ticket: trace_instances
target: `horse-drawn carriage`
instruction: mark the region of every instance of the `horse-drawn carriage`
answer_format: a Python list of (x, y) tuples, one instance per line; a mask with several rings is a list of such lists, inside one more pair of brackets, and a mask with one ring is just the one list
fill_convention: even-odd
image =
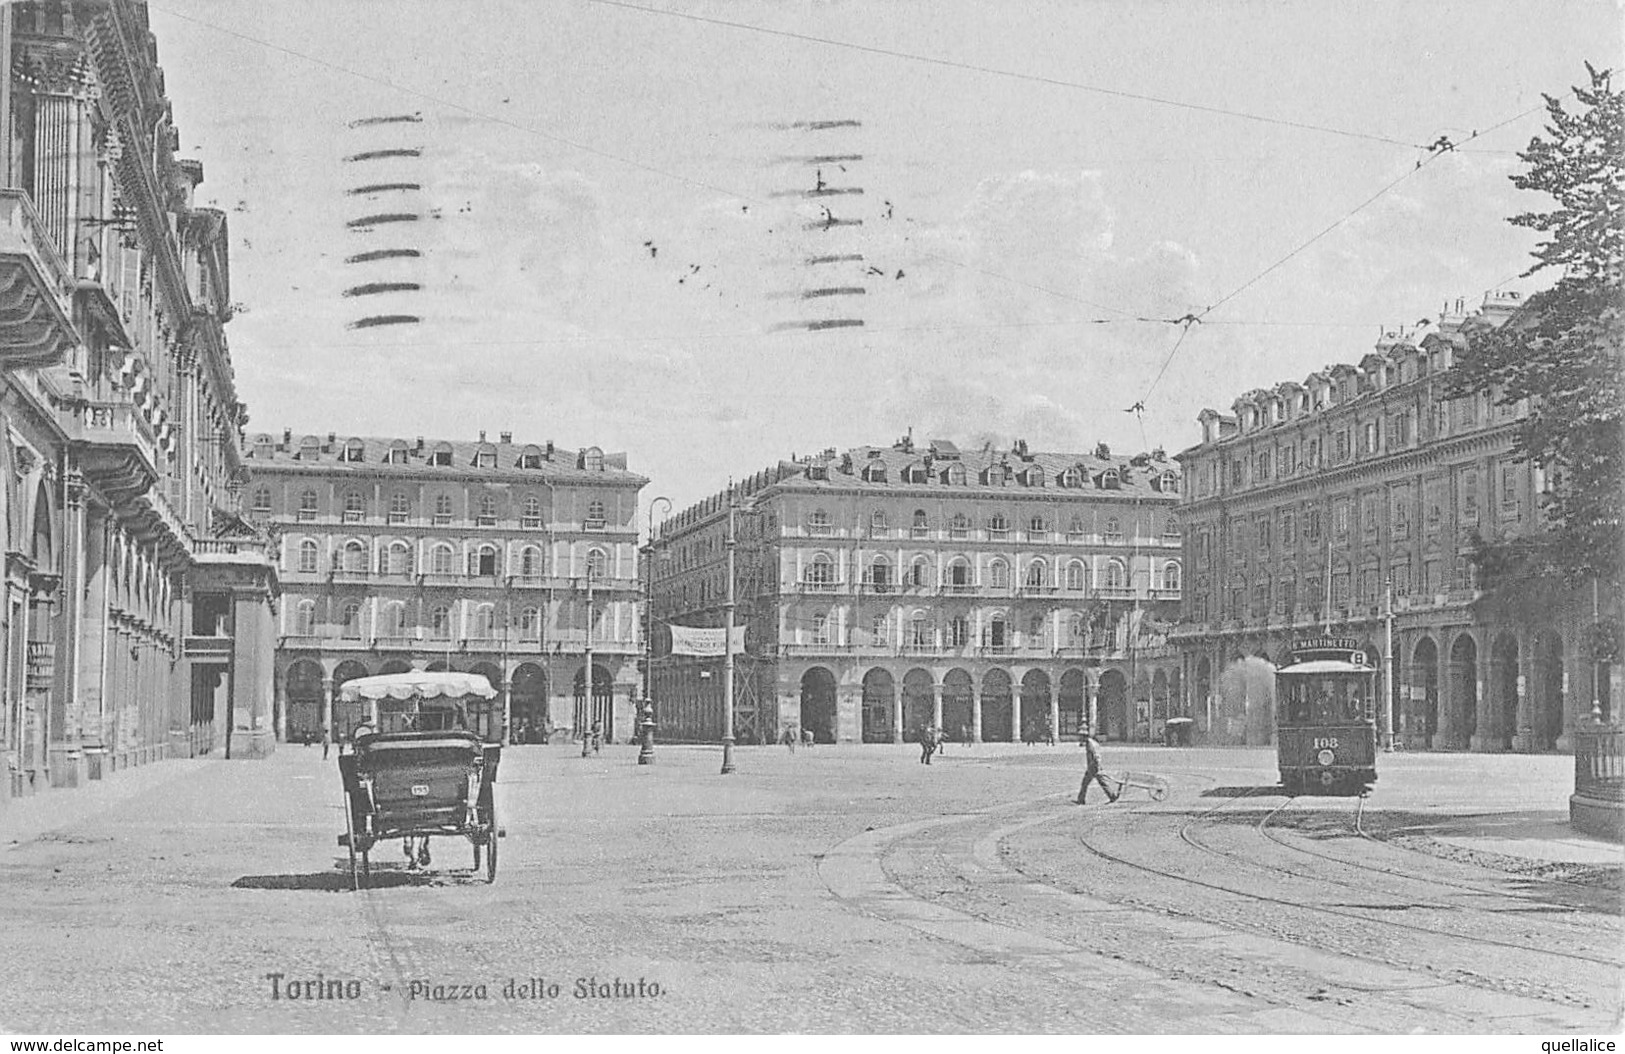
[(472, 843), (474, 871), (479, 872), (483, 860), (487, 882), (495, 881), (501, 828), (497, 825), (493, 791), (501, 752), (500, 734), (490, 702), (497, 695), (483, 675), (448, 672), (415, 672), (353, 679), (340, 687), (341, 701), (365, 704), (366, 716), (354, 731), (351, 749), (338, 758), (345, 798), (346, 831), (337, 840), (348, 849), (352, 886), (358, 890), (370, 880), (372, 848), (384, 840), (402, 838), (409, 868), (430, 865), (429, 838), (438, 835), (463, 836)]

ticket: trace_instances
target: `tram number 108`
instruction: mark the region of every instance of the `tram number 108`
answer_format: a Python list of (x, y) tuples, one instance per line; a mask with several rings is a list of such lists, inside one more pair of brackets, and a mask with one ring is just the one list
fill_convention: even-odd
[(1335, 749), (1338, 745), (1338, 739), (1335, 737), (1318, 737), (1313, 740), (1313, 749), (1319, 749), (1326, 748)]

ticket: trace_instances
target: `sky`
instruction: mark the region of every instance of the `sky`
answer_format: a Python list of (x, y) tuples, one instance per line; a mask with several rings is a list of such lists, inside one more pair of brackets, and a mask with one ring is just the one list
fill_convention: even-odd
[[(184, 156), (204, 163), (197, 201), (228, 212), (235, 319), (227, 329), (240, 392), (256, 431), (475, 439), (478, 434), (618, 451), (679, 509), (783, 457), (915, 437), (1060, 450), (1178, 451), (1197, 443), (1199, 410), (1368, 352), (1383, 333), (1436, 321), (1446, 301), (1476, 305), (1491, 288), (1532, 292), (1549, 280), (1523, 277), (1536, 237), (1505, 218), (1550, 202), (1511, 185), (1520, 150), (1542, 129), (1542, 97), (1586, 81), (1584, 62), (1619, 67), (1620, 11), (1602, 0), (1081, 2), (759, 0), (348, 0), (163, 0), (148, 6)], [(346, 292), (376, 282), (410, 282), (419, 288), (364, 296)], [(368, 251), (406, 247), (415, 257), (349, 263)], [(393, 313), (420, 321), (355, 328), (357, 320)], [(352, 224), (379, 213), (410, 213), (416, 222)], [(385, 182), (416, 189), (354, 193)], [(417, 153), (348, 161), (383, 149)]]

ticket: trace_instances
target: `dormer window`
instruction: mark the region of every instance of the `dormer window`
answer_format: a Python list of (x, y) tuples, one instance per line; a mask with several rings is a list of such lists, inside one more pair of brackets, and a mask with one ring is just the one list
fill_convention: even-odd
[(808, 465), (806, 472), (807, 479), (818, 480), (826, 480), (828, 477), (827, 465), (823, 464)]
[(312, 436), (306, 436), (301, 440), (298, 458), (302, 461), (313, 461), (318, 459), (321, 451), (321, 443), (318, 437)]
[(908, 466), (904, 472), (904, 478), (906, 482), (923, 484), (929, 482), (929, 473), (924, 464), (917, 462)]
[(542, 467), (543, 459), (543, 454), (540, 448), (534, 445), (528, 445), (523, 450), (520, 459), (520, 467), (524, 469), (538, 469)]
[(876, 461), (866, 464), (862, 472), (863, 481), (869, 482), (882, 483), (886, 482), (887, 476), (886, 469), (883, 463)]
[(1177, 493), (1179, 489), (1179, 478), (1178, 474), (1171, 470), (1167, 470), (1160, 476), (1160, 490), (1164, 493)]
[(1064, 488), (1073, 489), (1082, 488), (1083, 474), (1076, 466), (1065, 470), (1059, 478), (1059, 485)]
[(406, 465), (409, 460), (409, 448), (404, 440), (393, 440), (387, 455), (387, 464)]
[(274, 455), (274, 445), (270, 436), (260, 435), (255, 438), (253, 449), (255, 457), (269, 459)]
[(942, 474), (942, 480), (945, 484), (963, 486), (966, 481), (965, 469), (962, 463), (955, 462), (949, 464)]
[(582, 451), (579, 467), (586, 471), (593, 472), (602, 472), (604, 468), (603, 453), (600, 447), (589, 447)]
[(342, 461), (354, 463), (365, 462), (365, 446), (362, 440), (353, 438), (346, 442), (341, 457)]
[(1117, 469), (1113, 468), (1109, 468), (1102, 473), (1102, 488), (1111, 490), (1120, 489), (1121, 480)]
[(442, 442), (436, 445), (429, 458), (429, 465), (438, 466), (450, 467), (452, 463), (453, 453), (450, 443)]
[(482, 468), (495, 468), (497, 464), (497, 452), (495, 447), (489, 444), (481, 444), (477, 449), (475, 457), (475, 467)]
[(1044, 487), (1046, 482), (1044, 471), (1039, 467), (1035, 465), (1030, 467), (1026, 470), (1026, 485), (1033, 487)]

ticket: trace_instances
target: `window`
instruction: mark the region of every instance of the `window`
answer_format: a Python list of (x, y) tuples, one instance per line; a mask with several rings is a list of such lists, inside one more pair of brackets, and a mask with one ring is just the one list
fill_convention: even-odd
[(1318, 466), (1319, 452), (1319, 439), (1310, 439), (1305, 442), (1303, 465), (1304, 469), (1312, 469)]
[(807, 529), (809, 534), (817, 536), (827, 536), (831, 534), (831, 521), (827, 510), (820, 508), (812, 511), (807, 518)]
[(924, 612), (915, 612), (910, 619), (908, 644), (916, 648), (929, 648), (934, 646), (934, 633), (930, 622)]
[(995, 559), (989, 566), (989, 584), (992, 589), (1000, 590), (1009, 588), (1009, 566), (1002, 560)]
[(1043, 560), (1035, 560), (1027, 565), (1024, 576), (1024, 586), (1029, 589), (1043, 589), (1048, 587), (1048, 568)]
[(1261, 617), (1267, 615), (1269, 611), (1270, 587), (1268, 581), (1255, 583), (1253, 587), (1252, 602), (1250, 613), (1253, 617)]
[(607, 577), (608, 571), (608, 559), (604, 549), (594, 548), (587, 553), (587, 572), (589, 577), (600, 579)]
[(391, 575), (410, 575), (413, 571), (413, 552), (409, 544), (404, 541), (397, 541), (390, 544), (385, 556), (386, 563), (382, 570)]
[(591, 530), (599, 530), (604, 528), (606, 523), (604, 502), (595, 500), (589, 503), (584, 528)]
[(950, 463), (943, 473), (943, 481), (950, 485), (964, 485), (966, 481), (965, 470), (962, 463)]
[(1071, 542), (1081, 541), (1085, 535), (1084, 527), (1082, 519), (1078, 516), (1073, 516), (1069, 522), (1067, 530), (1067, 540)]
[(950, 538), (961, 539), (968, 537), (969, 531), (969, 519), (963, 512), (954, 514), (950, 520), (949, 530)]
[(469, 551), (468, 572), (469, 576), (492, 577), (498, 573), (497, 564), (497, 551), (495, 546), (487, 544)]
[(350, 540), (345, 544), (342, 555), (342, 570), (348, 573), (359, 574), (364, 574), (369, 564), (367, 548), (360, 540)]
[(1231, 461), (1231, 482), (1233, 486), (1241, 486), (1244, 482), (1244, 462), (1238, 458)]
[(263, 435), (255, 437), (253, 448), (255, 458), (271, 458), (274, 454), (274, 443), (270, 436)]
[(1043, 647), (1046, 636), (1046, 618), (1040, 614), (1034, 614), (1029, 620), (1027, 632), (1027, 644), (1032, 647)]
[(1278, 581), (1275, 596), (1275, 610), (1277, 614), (1284, 615), (1288, 614), (1292, 611), (1293, 599), (1293, 583), (1291, 579), (1283, 578)]
[(527, 445), (522, 452), (519, 464), (522, 469), (538, 469), (542, 467), (543, 455), (542, 451), (534, 445)]
[(1367, 422), (1363, 425), (1361, 453), (1366, 454), (1378, 453), (1380, 433), (1378, 422)]
[(1106, 469), (1102, 477), (1102, 486), (1106, 489), (1110, 489), (1114, 490), (1120, 488), (1120, 478), (1117, 468)]
[(1333, 505), (1333, 531), (1335, 539), (1344, 540), (1349, 536), (1350, 526), (1351, 501), (1347, 498), (1338, 498)]
[(1271, 456), (1269, 451), (1262, 451), (1256, 456), (1256, 481), (1260, 483), (1266, 482), (1270, 478)]
[(479, 500), (476, 524), (483, 526), (494, 526), (497, 520), (497, 499), (492, 495), (482, 495)]
[(862, 472), (862, 478), (868, 482), (885, 483), (887, 478), (885, 465), (877, 460), (866, 464)]
[(811, 620), (811, 640), (813, 644), (824, 645), (829, 644), (828, 627), (828, 619), (826, 615), (816, 613)]
[(343, 511), (342, 518), (344, 522), (359, 522), (364, 519), (366, 506), (365, 497), (360, 491), (354, 490), (345, 493), (343, 500)]
[(911, 565), (909, 583), (912, 587), (921, 588), (932, 585), (932, 576), (930, 563), (925, 557), (921, 556), (915, 558)]
[(825, 588), (833, 586), (835, 582), (835, 568), (832, 560), (827, 554), (817, 553), (805, 569), (805, 581), (807, 585), (816, 588)]
[(450, 545), (442, 543), (435, 546), (431, 551), (431, 570), (433, 574), (448, 575), (455, 574), (455, 553)]
[(967, 646), (970, 641), (970, 627), (968, 619), (963, 616), (955, 616), (949, 620), (947, 627), (947, 640), (948, 646), (956, 648)]
[(449, 443), (443, 442), (438, 444), (431, 453), (429, 459), (429, 464), (433, 466), (442, 466), (449, 467), (452, 463), (452, 448)]
[(1296, 471), (1296, 447), (1292, 444), (1285, 444), (1277, 449), (1276, 453), (1277, 465), (1275, 474), (1279, 477), (1289, 476)]
[(313, 461), (318, 459), (321, 451), (321, 444), (319, 438), (312, 436), (306, 436), (301, 441), (298, 459), (302, 461)]
[(1030, 517), (1028, 528), (1028, 534), (1029, 540), (1048, 540), (1049, 526), (1045, 517), (1041, 514)]
[(1074, 560), (1067, 565), (1065, 576), (1065, 588), (1072, 592), (1081, 592), (1087, 590), (1087, 575), (1085, 565), (1080, 561)]
[(341, 638), (356, 640), (361, 639), (361, 604), (356, 601), (346, 601), (341, 608)]
[(540, 500), (534, 495), (528, 495), (523, 501), (521, 508), (521, 527), (527, 529), (536, 529), (542, 527), (542, 509)]
[(404, 465), (408, 463), (409, 453), (406, 443), (401, 440), (394, 440), (387, 455), (386, 461), (390, 464)]
[(871, 514), (870, 531), (872, 537), (883, 538), (888, 536), (889, 530), (887, 516), (884, 510), (878, 509)]
[(1182, 571), (1181, 564), (1177, 562), (1168, 562), (1163, 566), (1162, 581), (1164, 590), (1176, 591), (1182, 589)]
[(1121, 523), (1115, 516), (1107, 519), (1104, 532), (1104, 540), (1109, 543), (1121, 543), (1123, 539), (1123, 535)]
[(888, 643), (890, 638), (889, 625), (889, 615), (877, 615), (872, 618), (870, 635), (872, 644), (883, 645)]
[(985, 633), (985, 646), (994, 649), (1003, 649), (1009, 646), (1010, 638), (1007, 620), (1003, 614), (994, 614), (990, 620)]
[(1075, 647), (1084, 646), (1087, 640), (1087, 625), (1083, 617), (1075, 614), (1071, 616), (1068, 622), (1068, 639), (1071, 645)]
[(1318, 544), (1321, 538), (1322, 522), (1321, 512), (1318, 508), (1306, 511), (1304, 519), (1304, 534), (1306, 543), (1313, 545)]
[(1045, 474), (1041, 467), (1035, 465), (1028, 468), (1025, 481), (1028, 486), (1043, 488), (1046, 484)]
[(295, 610), (293, 633), (302, 636), (315, 636), (315, 601), (306, 599), (299, 602)]
[(1064, 488), (1078, 489), (1082, 487), (1083, 473), (1076, 467), (1072, 467), (1065, 470), (1059, 478), (1059, 485)]
[(270, 487), (261, 485), (253, 490), (251, 501), (251, 509), (256, 512), (267, 513), (271, 511), (271, 496)]
[(347, 462), (359, 463), (365, 461), (365, 450), (364, 443), (359, 439), (348, 440), (342, 453), (341, 460)]
[(1008, 537), (1008, 521), (1003, 513), (994, 513), (990, 519), (988, 525), (990, 537), (997, 539), (1002, 539)]
[(526, 546), (520, 551), (519, 574), (523, 577), (539, 577), (543, 575), (543, 552), (535, 546)]
[(495, 636), (495, 612), (494, 605), (482, 604), (475, 609), (473, 622), (472, 637), (476, 639), (488, 640)]
[(481, 468), (496, 468), (497, 456), (495, 448), (487, 444), (482, 444), (476, 451), (475, 466)]
[(1477, 523), (1479, 516), (1478, 480), (1476, 471), (1470, 470), (1461, 473), (1461, 521), (1469, 523)]
[(923, 484), (929, 482), (929, 473), (922, 463), (916, 462), (911, 464), (905, 469), (903, 477), (906, 482), (911, 483)]
[(1337, 432), (1334, 438), (1334, 463), (1339, 463), (1347, 459), (1349, 455), (1349, 433), (1346, 429)]
[(319, 547), (317, 541), (310, 539), (304, 539), (299, 546), (299, 557), (298, 570), (303, 573), (316, 573), (319, 569)]
[(1260, 554), (1267, 554), (1271, 546), (1271, 524), (1269, 518), (1261, 518), (1255, 523), (1257, 546)]
[(519, 639), (525, 641), (539, 640), (541, 620), (539, 608), (528, 606), (521, 608), (519, 613), (518, 626)]
[(450, 495), (442, 493), (435, 497), (433, 520), (435, 524), (447, 524), (451, 522), (453, 515), (453, 502)]
[(1160, 490), (1164, 493), (1177, 493), (1179, 490), (1179, 478), (1177, 473), (1172, 470), (1165, 470), (1160, 477)]
[(1280, 540), (1283, 548), (1290, 549), (1296, 546), (1296, 521), (1295, 514), (1291, 512), (1283, 512), (1280, 516)]
[(311, 521), (316, 519), (318, 512), (318, 498), (316, 492), (312, 489), (307, 489), (301, 493), (297, 519), (303, 521)]
[(957, 558), (949, 565), (947, 583), (951, 592), (968, 592), (972, 586), (971, 565), (963, 558)]
[(891, 565), (884, 556), (876, 558), (870, 566), (867, 578), (868, 583), (876, 593), (885, 593), (890, 591), (892, 585), (891, 576)]
[(1108, 562), (1105, 569), (1105, 589), (1115, 591), (1120, 591), (1126, 588), (1126, 569), (1122, 562), (1114, 559)]
[(1518, 496), (1518, 474), (1516, 464), (1510, 461), (1499, 464), (1499, 503), (1503, 515), (1515, 514), (1519, 505)]
[(451, 631), (450, 607), (444, 604), (437, 604), (430, 609), (429, 616), (429, 629), (431, 636), (437, 639), (449, 639)]
[(1410, 537), (1411, 501), (1411, 494), (1409, 486), (1395, 488), (1392, 494), (1391, 527), (1392, 536), (1396, 539), (1404, 539)]
[(916, 510), (913, 515), (911, 529), (911, 538), (927, 538), (929, 531), (929, 522), (925, 510)]
[(395, 492), (390, 495), (386, 519), (389, 524), (405, 524), (409, 518), (410, 504), (409, 496), (404, 492)]

